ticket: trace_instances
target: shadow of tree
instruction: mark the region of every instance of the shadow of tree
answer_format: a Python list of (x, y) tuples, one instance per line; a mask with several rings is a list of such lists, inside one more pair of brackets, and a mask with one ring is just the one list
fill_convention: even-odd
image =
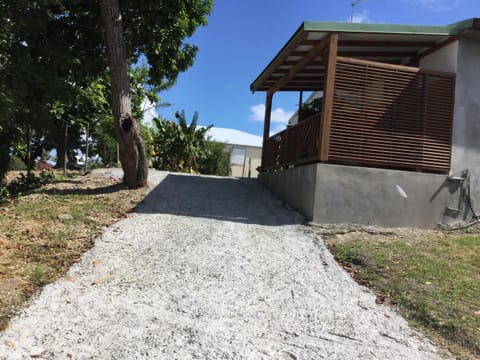
[(298, 224), (304, 221), (303, 216), (297, 212), (286, 208), (280, 199), (264, 188), (257, 179), (211, 177), (174, 174), (169, 174), (156, 188), (152, 190), (140, 205), (133, 211), (138, 213), (155, 214), (169, 214), (181, 216), (189, 216), (245, 223), (276, 226), (290, 224)]

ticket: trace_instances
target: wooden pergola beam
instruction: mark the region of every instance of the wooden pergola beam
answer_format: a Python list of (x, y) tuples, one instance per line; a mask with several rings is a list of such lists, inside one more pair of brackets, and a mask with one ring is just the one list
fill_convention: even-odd
[(410, 65), (414, 65), (417, 66), (419, 62), (422, 58), (431, 54), (453, 43), (459, 39), (455, 36), (453, 36), (422, 52), (421, 52), (411, 59), (410, 64)]
[(271, 118), (272, 102), (274, 93), (269, 91), (268, 90), (266, 97), (265, 113), (264, 118), (264, 124), (262, 154), (262, 168), (265, 164), (265, 158), (264, 160), (266, 147), (266, 142), (269, 137), (270, 127)]
[(320, 129), (320, 138), (319, 157), (321, 161), (327, 161), (329, 154), (330, 135), (334, 90), (338, 43), (338, 33), (332, 33), (329, 38), (327, 66), (324, 93), (324, 103), (322, 109), (322, 119)]
[[(339, 51), (339, 55), (349, 57), (347, 56), (356, 57), (411, 57), (417, 55), (417, 51), (367, 51), (351, 50), (345, 51)], [(308, 53), (307, 52), (298, 51), (291, 53), (291, 56), (301, 57)]]
[[(270, 77), (281, 77), (285, 75), (285, 74), (289, 72), (289, 69), (279, 69), (272, 73)], [(323, 69), (303, 69), (298, 73), (305, 74), (319, 74), (319, 71), (323, 70), (324, 67), (321, 68)]]
[(327, 48), (329, 40), (329, 36), (327, 36), (310, 49), (298, 62), (294, 62), (293, 66), (286, 75), (279, 80), (275, 85), (271, 87), (270, 91), (274, 93), (277, 91), (285, 84), (290, 80), (302, 69), (308, 64), (316, 57), (320, 54), (320, 52)]
[[(368, 47), (418, 47), (427, 48), (432, 47), (436, 45), (436, 43), (432, 41), (397, 41), (393, 42), (389, 41), (381, 41), (359, 40), (339, 40), (338, 45), (340, 47), (345, 46)], [(301, 45), (313, 46), (319, 42), (316, 40), (304, 40)]]

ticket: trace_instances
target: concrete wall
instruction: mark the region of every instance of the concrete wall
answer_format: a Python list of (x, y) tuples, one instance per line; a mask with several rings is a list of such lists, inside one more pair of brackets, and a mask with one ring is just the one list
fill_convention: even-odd
[(314, 206), (316, 186), (316, 181), (317, 171), (314, 165), (293, 167), (285, 170), (281, 170), (258, 174), (260, 181), (269, 189), (287, 203), (302, 213), (309, 220), (314, 219)]
[(445, 72), (456, 73), (458, 65), (458, 52), (459, 42), (455, 40), (455, 42), (444, 47), (433, 53), (422, 58), (420, 62), (420, 68), (425, 69)]
[[(470, 174), (471, 186), (471, 191), (474, 209), (480, 216), (480, 93), (480, 34), (473, 33), (469, 36), (463, 36), (459, 38), (455, 102), (452, 147), (452, 165), (451, 170), (453, 175), (460, 176), (464, 170), (468, 170)], [(467, 204), (463, 201), (462, 188), (465, 189), (465, 186), (459, 186), (459, 190), (452, 193), (451, 203), (458, 203), (459, 209), (464, 209), (468, 208)], [(451, 214), (453, 219), (470, 219), (472, 215), (464, 211), (457, 214)]]
[(327, 164), (314, 164), (288, 169), (283, 171), (269, 172), (260, 174), (260, 179), (263, 184), (282, 199), (301, 212), (310, 220), (316, 223), (352, 223), (388, 226), (401, 226), (434, 227), (443, 220), (449, 197), (449, 184), (446, 176), (442, 175)]

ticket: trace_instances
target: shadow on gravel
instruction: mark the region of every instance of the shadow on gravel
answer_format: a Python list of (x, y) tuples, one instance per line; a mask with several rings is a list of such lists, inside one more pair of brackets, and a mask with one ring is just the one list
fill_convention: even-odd
[(91, 188), (89, 187), (78, 187), (70, 189), (58, 189), (56, 188), (44, 189), (37, 191), (38, 193), (52, 195), (98, 195), (109, 194), (117, 192), (121, 190), (128, 189), (125, 185), (121, 184), (113, 184), (108, 186)]
[(170, 174), (150, 192), (144, 200), (133, 212), (139, 213), (158, 214), (167, 214), (196, 217), (243, 223), (277, 226), (291, 224), (299, 224), (303, 222), (303, 216), (297, 212), (287, 209), (280, 200), (267, 190), (255, 179), (244, 179)]

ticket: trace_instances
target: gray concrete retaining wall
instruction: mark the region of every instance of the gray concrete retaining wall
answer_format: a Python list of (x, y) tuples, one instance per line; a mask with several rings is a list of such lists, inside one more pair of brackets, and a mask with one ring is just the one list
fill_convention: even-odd
[(449, 183), (446, 176), (442, 175), (327, 164), (314, 164), (287, 169), (282, 171), (262, 173), (259, 178), (263, 184), (282, 199), (301, 212), (310, 220), (316, 223), (353, 223), (389, 226), (402, 226), (433, 227), (442, 222), (445, 214), (449, 196)]
[[(476, 212), (480, 214), (480, 92), (480, 84), (479, 80), (480, 72), (480, 33), (474, 38), (463, 36), (459, 38), (458, 63), (456, 85), (454, 119), (453, 126), (451, 171), (453, 176), (460, 176), (464, 170), (468, 170), (470, 174), (471, 184), (471, 192), (473, 205)], [(458, 207), (462, 209), (468, 209), (468, 205), (463, 201), (458, 201), (462, 196), (461, 191), (452, 193), (451, 203), (459, 202)], [(467, 211), (463, 211), (456, 214), (452, 213), (452, 218), (459, 220), (471, 218), (471, 214)], [(462, 190), (463, 186), (458, 189)]]

